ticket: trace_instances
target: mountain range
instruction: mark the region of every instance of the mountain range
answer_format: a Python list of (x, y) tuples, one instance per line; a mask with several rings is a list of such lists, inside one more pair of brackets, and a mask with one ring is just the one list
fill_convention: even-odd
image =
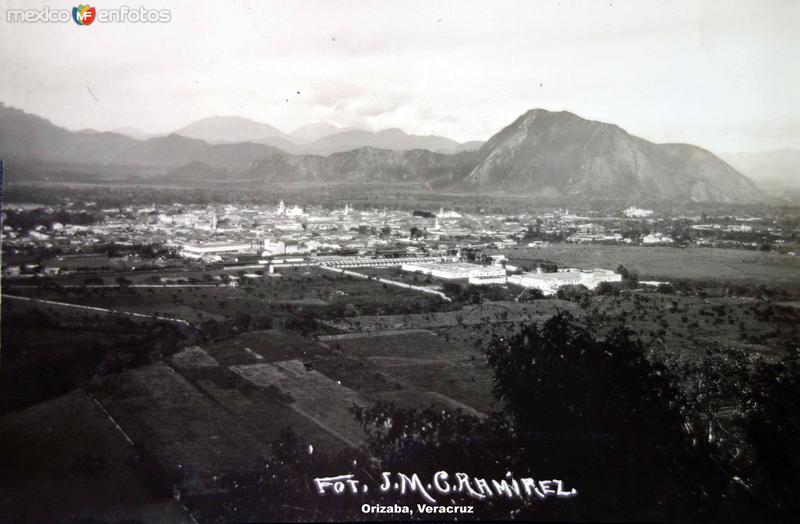
[(374, 132), (350, 127), (342, 128), (323, 122), (303, 126), (289, 133), (285, 133), (271, 125), (235, 116), (204, 118), (174, 132), (176, 134), (205, 141), (212, 144), (247, 142), (266, 144), (290, 153), (326, 155), (367, 147), (400, 151), (404, 150), (423, 149), (444, 152), (457, 152), (463, 145), (451, 139), (433, 135), (418, 135), (408, 134), (399, 129), (390, 129)]
[[(405, 184), (413, 188), (444, 191), (606, 199), (738, 202), (756, 202), (766, 198), (753, 182), (707, 150), (687, 144), (656, 144), (627, 133), (616, 125), (588, 120), (568, 112), (552, 112), (541, 109), (530, 110), (482, 144), (461, 145), (440, 137), (409, 135), (397, 129), (375, 133), (359, 130), (341, 130), (319, 125), (299, 132), (313, 141), (304, 144), (328, 155), (301, 153), (254, 141), (222, 143), (212, 139), (227, 135), (244, 141), (256, 134), (281, 132), (274, 127), (251, 121), (245, 123), (232, 116), (208, 119), (179, 130), (195, 138), (174, 134), (141, 140), (115, 133), (71, 132), (41, 118), (10, 107), (0, 106), (0, 155), (7, 160), (49, 162), (88, 165), (157, 167), (167, 171), (166, 180), (209, 183), (222, 178), (235, 183), (302, 181)], [(370, 145), (337, 151), (370, 139)], [(286, 134), (265, 137), (290, 141)]]
[(234, 169), (246, 167), (252, 162), (282, 151), (266, 145), (250, 143), (222, 144), (209, 144), (203, 141), (174, 134), (141, 140), (110, 132), (73, 132), (54, 125), (43, 118), (3, 105), (0, 109), (0, 153), (5, 160), (48, 162), (81, 165), (109, 165), (172, 168), (196, 161), (210, 165)]
[(721, 156), (735, 168), (769, 191), (779, 193), (786, 190), (795, 191), (800, 190), (800, 150), (788, 148), (754, 153), (746, 153), (728, 154)]

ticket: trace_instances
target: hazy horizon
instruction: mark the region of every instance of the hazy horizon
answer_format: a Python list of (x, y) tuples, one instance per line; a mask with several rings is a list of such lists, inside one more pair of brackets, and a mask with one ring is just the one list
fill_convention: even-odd
[[(766, 2), (555, 2), (271, 2), (229, 1), (223, 5), (151, 0), (140, 3), (150, 9), (170, 8), (170, 23), (138, 24), (8, 23), (5, 10), (72, 7), (54, 2), (4, 0), (0, 32), (0, 64), (7, 75), (0, 89), (0, 100), (72, 130), (136, 128), (150, 134), (169, 133), (205, 117), (238, 116), (272, 125), (285, 132), (317, 122), (376, 131), (395, 127), (411, 134), (444, 136), (458, 141), (485, 140), (529, 109), (567, 110), (584, 118), (617, 124), (631, 133), (655, 142), (688, 142), (722, 154), (800, 148), (800, 48), (795, 28), (800, 18), (800, 3), (778, 0)], [(118, 0), (96, 5), (101, 10), (126, 4)]]

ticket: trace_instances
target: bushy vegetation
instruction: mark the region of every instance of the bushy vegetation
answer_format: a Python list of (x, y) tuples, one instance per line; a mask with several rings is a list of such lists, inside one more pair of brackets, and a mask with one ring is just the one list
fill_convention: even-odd
[(10, 209), (4, 211), (4, 224), (12, 228), (25, 232), (35, 229), (38, 227), (50, 228), (57, 223), (64, 225), (72, 224), (79, 225), (90, 225), (98, 222), (102, 219), (100, 213), (89, 213), (84, 211), (76, 212), (72, 212), (62, 209), (55, 211), (50, 211), (44, 208), (38, 208), (30, 210), (16, 210)]
[(186, 343), (195, 335), (166, 322), (134, 321), (122, 316), (102, 315), (96, 313), (37, 309), (3, 309), (2, 334), (3, 357), (0, 369), (0, 412), (12, 411), (66, 393), (74, 388), (99, 386), (120, 371), (164, 358), (177, 350), (179, 343)]

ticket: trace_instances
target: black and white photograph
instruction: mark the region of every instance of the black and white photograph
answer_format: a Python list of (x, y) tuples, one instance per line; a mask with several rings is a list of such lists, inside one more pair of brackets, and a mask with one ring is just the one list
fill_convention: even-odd
[(800, 1), (785, 0), (0, 0), (0, 524), (214, 524), (273, 522), (536, 522), (789, 523), (800, 516)]

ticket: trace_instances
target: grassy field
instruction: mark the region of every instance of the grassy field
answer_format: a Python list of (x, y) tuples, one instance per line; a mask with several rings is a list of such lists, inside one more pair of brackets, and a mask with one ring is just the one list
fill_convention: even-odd
[(650, 292), (646, 293), (635, 293), (628, 296), (595, 296), (584, 313), (601, 320), (598, 330), (602, 332), (606, 328), (616, 325), (623, 319), (626, 325), (637, 333), (644, 342), (660, 350), (667, 350), (690, 358), (702, 356), (709, 348), (735, 347), (772, 356), (782, 355), (785, 348), (800, 341), (800, 310), (791, 307), (753, 299), (726, 297), (715, 297), (707, 298)]
[(491, 324), (508, 322), (513, 323), (535, 321), (548, 317), (557, 312), (575, 310), (575, 304), (562, 300), (549, 299), (527, 302), (488, 302), (478, 305), (466, 306), (456, 311), (405, 314), (401, 315), (364, 315), (339, 319), (330, 324), (343, 332), (364, 332), (403, 329), (422, 329), (448, 327), (459, 325)]
[(772, 285), (789, 285), (800, 287), (800, 258), (788, 255), (735, 249), (658, 247), (599, 245), (554, 244), (541, 248), (512, 248), (496, 252), (505, 255), (515, 264), (534, 263), (538, 260), (549, 260), (563, 267), (576, 267), (585, 269), (598, 268), (616, 269), (620, 264), (637, 273), (641, 280), (693, 279), (747, 281)]

